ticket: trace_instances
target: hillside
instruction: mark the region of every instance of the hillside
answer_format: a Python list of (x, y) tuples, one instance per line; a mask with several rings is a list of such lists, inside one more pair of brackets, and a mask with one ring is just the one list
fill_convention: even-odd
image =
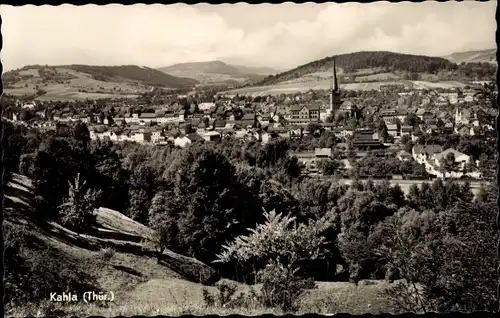
[(150, 90), (152, 86), (159, 86), (170, 89), (177, 89), (197, 85), (197, 81), (190, 78), (181, 78), (169, 75), (151, 68), (130, 65), (124, 66), (100, 66), (78, 65), (44, 66), (34, 65), (4, 73), (2, 77), (5, 92), (14, 95), (36, 95), (37, 99), (44, 100), (69, 100), (123, 97), (135, 98), (139, 94)]
[(426, 80), (435, 82), (439, 81), (462, 80), (469, 78), (483, 78), (495, 76), (496, 66), (476, 64), (458, 65), (444, 58), (379, 51), (365, 51), (328, 57), (305, 64), (285, 72), (270, 76), (255, 84), (255, 86), (285, 84), (299, 82), (328, 80), (331, 76), (334, 57), (338, 70), (340, 83), (359, 83), (393, 81), (410, 80)]
[(460, 64), (461, 63), (496, 63), (496, 49), (490, 49), (488, 50), (469, 51), (461, 52), (456, 52), (451, 54), (447, 56), (442, 57), (454, 63)]
[(193, 78), (204, 84), (220, 84), (222, 83), (234, 85), (252, 81), (260, 81), (268, 75), (276, 72), (269, 68), (247, 67), (248, 66), (233, 65), (220, 61), (209, 61), (206, 62), (182, 63), (160, 68), (158, 70), (165, 73), (176, 76)]
[[(206, 307), (203, 301), (203, 288), (214, 294), (219, 293), (215, 285), (228, 280), (221, 280), (216, 283), (219, 277), (210, 267), (192, 258), (166, 251), (161, 264), (157, 264), (153, 249), (144, 241), (148, 236), (151, 230), (118, 212), (103, 208), (96, 210), (96, 232), (92, 234), (77, 234), (54, 222), (39, 222), (36, 217), (37, 213), (31, 206), (31, 181), (24, 176), (14, 175), (12, 182), (5, 187), (4, 213), (5, 226), (15, 226), (23, 230), (14, 233), (36, 243), (27, 255), (37, 255), (33, 261), (55, 266), (64, 271), (80, 270), (90, 277), (95, 291), (113, 291), (116, 299), (106, 305), (86, 304), (82, 302), (65, 304), (43, 303), (39, 306), (31, 305), (6, 313), (13, 316), (34, 316), (41, 310), (41, 315), (54, 314), (66, 316), (99, 315), (105, 316), (204, 314), (281, 314), (273, 309), (258, 308), (239, 312), (235, 309), (212, 307)], [(302, 312), (314, 312), (323, 313), (346, 312), (356, 314), (389, 312), (392, 308), (383, 294), (389, 283), (381, 281), (361, 282), (359, 286), (346, 282), (318, 282), (318, 289), (309, 291), (303, 303)], [(239, 292), (248, 292), (250, 286), (236, 283)], [(105, 250), (114, 251), (106, 257)], [(260, 286), (256, 284), (255, 289), (259, 290)], [(50, 307), (52, 312), (46, 312)], [(206, 284), (201, 284), (200, 279)]]

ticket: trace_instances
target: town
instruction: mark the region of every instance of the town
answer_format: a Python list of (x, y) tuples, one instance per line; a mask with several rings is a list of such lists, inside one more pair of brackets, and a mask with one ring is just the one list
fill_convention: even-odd
[[(407, 165), (412, 161), (424, 167), (419, 174), (407, 170), (379, 175), (361, 174), (365, 176), (407, 178), (413, 173), (413, 177), (491, 178), (494, 169), (491, 161), (485, 153), (471, 152), (465, 141), (484, 141), (493, 145), (495, 137), (494, 121), (497, 111), (480, 99), (482, 84), (474, 83), (464, 89), (440, 89), (428, 90), (407, 88), (403, 85), (382, 85), (378, 91), (340, 91), (336, 72), (334, 68), (329, 91), (313, 91), (275, 96), (233, 96), (219, 92), (211, 96), (206, 94), (170, 95), (171, 103), (142, 105), (132, 100), (110, 100), (105, 103), (96, 101), (66, 103), (34, 102), (24, 103), (14, 99), (3, 114), (9, 120), (42, 130), (57, 130), (80, 122), (88, 127), (91, 139), (109, 140), (115, 142), (134, 142), (150, 144), (161, 147), (169, 144), (183, 148), (193, 143), (215, 142), (227, 139), (235, 139), (244, 142), (255, 141), (264, 145), (272, 140), (281, 138), (290, 140), (299, 146), (289, 154), (297, 157), (304, 167), (304, 173), (312, 175), (323, 173), (318, 168), (318, 162), (333, 159), (341, 160), (344, 171), (352, 170), (352, 159), (360, 159), (372, 153), (392, 157)], [(438, 139), (447, 140), (446, 136), (455, 136), (464, 140), (459, 149), (427, 141)], [(313, 141), (320, 138), (329, 142)], [(448, 157), (453, 162), (445, 164)], [(347, 159), (354, 152), (355, 156)]]

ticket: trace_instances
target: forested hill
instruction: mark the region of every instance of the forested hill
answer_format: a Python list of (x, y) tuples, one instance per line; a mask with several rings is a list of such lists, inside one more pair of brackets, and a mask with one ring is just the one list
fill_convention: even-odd
[(404, 54), (384, 51), (364, 51), (328, 57), (305, 64), (293, 69), (273, 76), (268, 76), (256, 85), (271, 85), (291, 80), (297, 79), (307, 74), (319, 72), (331, 72), (334, 58), (337, 66), (344, 73), (352, 74), (361, 73), (368, 70), (370, 74), (383, 73), (421, 73), (436, 74), (442, 71), (459, 71), (460, 66), (444, 58), (419, 55)]

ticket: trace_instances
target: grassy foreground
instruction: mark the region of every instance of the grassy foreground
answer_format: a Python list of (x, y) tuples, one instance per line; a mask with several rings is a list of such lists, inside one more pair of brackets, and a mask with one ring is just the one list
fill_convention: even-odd
[[(101, 237), (86, 235), (75, 236), (72, 232), (57, 224), (40, 225), (30, 221), (30, 216), (37, 212), (30, 207), (30, 180), (16, 174), (12, 183), (7, 187), (4, 214), (6, 222), (27, 224), (46, 245), (58, 251), (64, 257), (95, 278), (101, 289), (94, 291), (113, 292), (115, 296), (114, 302), (98, 302), (88, 304), (82, 301), (64, 304), (49, 301), (50, 296), (39, 304), (13, 308), (5, 312), (6, 316), (44, 316), (51, 315), (64, 316), (171, 315), (192, 314), (196, 315), (215, 314), (223, 315), (230, 314), (255, 315), (264, 314), (283, 314), (279, 309), (265, 308), (250, 297), (243, 305), (232, 308), (206, 305), (203, 295), (204, 288), (216, 297), (218, 290), (216, 286), (208, 286), (186, 279), (184, 269), (179, 269), (168, 261), (158, 264), (154, 256), (136, 252), (131, 253), (119, 248), (127, 243), (130, 247), (141, 244), (140, 239), (149, 229), (118, 212), (102, 208), (97, 211), (97, 221), (100, 232), (94, 234)], [(317, 282), (318, 287), (305, 293), (296, 314), (310, 313), (331, 314), (342, 312), (354, 314), (394, 312), (383, 291), (391, 285), (384, 281), (362, 281), (357, 285), (345, 282)], [(235, 283), (238, 287), (233, 299), (242, 292), (250, 295), (251, 286)], [(197, 271), (195, 260), (187, 260), (180, 264), (190, 265)], [(257, 285), (252, 288), (258, 292), (261, 286)], [(177, 259), (171, 256), (170, 260)], [(46, 260), (55, 262), (59, 260)]]

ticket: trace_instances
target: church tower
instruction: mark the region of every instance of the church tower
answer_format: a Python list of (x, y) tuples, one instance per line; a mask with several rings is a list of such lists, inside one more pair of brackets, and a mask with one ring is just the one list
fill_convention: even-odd
[(333, 60), (333, 74), (330, 85), (330, 106), (329, 111), (334, 115), (335, 110), (337, 110), (342, 102), (340, 96), (340, 92), (337, 77), (336, 70), (335, 57)]

